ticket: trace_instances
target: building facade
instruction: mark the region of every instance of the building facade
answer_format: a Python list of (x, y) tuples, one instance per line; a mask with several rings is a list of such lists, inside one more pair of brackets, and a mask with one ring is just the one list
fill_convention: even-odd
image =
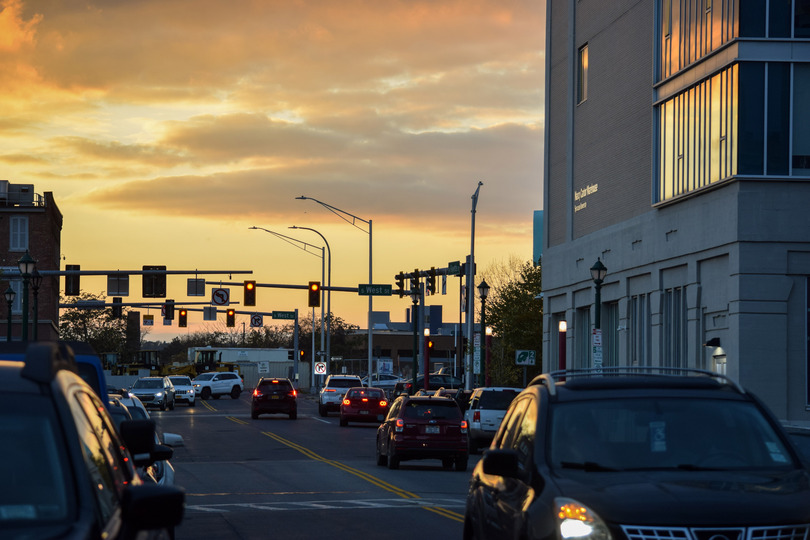
[(20, 340), (23, 336), (24, 286), (18, 263), (27, 251), (36, 262), (36, 270), (41, 274), (41, 282), (37, 288), (29, 281), (27, 309), (27, 339), (58, 340), (59, 275), (61, 258), (61, 234), (63, 218), (51, 192), (36, 194), (32, 184), (13, 184), (6, 180), (0, 180), (0, 281), (2, 292), (14, 291), (11, 313), (4, 294), (0, 311), (4, 315), (0, 321), (0, 335), (7, 340), (10, 320), (11, 340)]
[[(782, 420), (810, 421), (810, 359), (808, 355), (810, 286), (810, 0), (614, 0), (551, 0), (547, 1), (545, 206), (543, 274), (544, 295), (544, 369), (591, 367), (600, 360), (593, 338), (597, 315), (601, 323), (601, 365), (647, 365), (709, 369), (724, 372), (763, 398)], [(596, 288), (589, 269), (599, 260), (608, 268), (596, 307)]]

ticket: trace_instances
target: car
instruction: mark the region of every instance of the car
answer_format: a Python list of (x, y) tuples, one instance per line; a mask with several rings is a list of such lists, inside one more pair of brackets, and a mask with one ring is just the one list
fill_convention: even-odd
[[(464, 385), (462, 379), (448, 374), (431, 373), (428, 379), (428, 391), (434, 391), (443, 388), (462, 388)], [(395, 384), (394, 395), (399, 395), (405, 393), (410, 393), (413, 383), (413, 379), (404, 379)], [(424, 388), (424, 375), (418, 375), (416, 381), (416, 389)]]
[(0, 536), (14, 538), (49, 538), (64, 537), (90, 539), (163, 538), (182, 521), (185, 499), (184, 491), (177, 487), (146, 484), (137, 473), (136, 467), (147, 466), (155, 460), (154, 421), (122, 421), (120, 431), (116, 429), (107, 407), (94, 389), (79, 376), (77, 365), (70, 351), (52, 342), (32, 342), (27, 345), (24, 361), (0, 359), (0, 437), (7, 443), (0, 446), (0, 476), (4, 488), (0, 493)]
[(369, 376), (362, 377), (362, 385), (365, 386), (384, 389), (387, 392), (393, 392), (395, 385), (403, 379), (399, 376), (390, 374), (373, 374), (369, 383)]
[(168, 377), (151, 376), (149, 377), (141, 377), (132, 384), (129, 391), (141, 400), (145, 406), (159, 407), (161, 411), (168, 409), (173, 411), (175, 404), (175, 389)]
[(297, 419), (297, 392), (292, 383), (289, 379), (285, 378), (262, 377), (258, 382), (252, 394), (251, 403), (251, 415), (252, 419), (258, 419), (259, 415), (264, 414), (278, 413), (287, 414), (290, 419)]
[(466, 500), (463, 539), (503, 538), (542, 539), (557, 538), (647, 540), (654, 538), (690, 540), (804, 537), (810, 532), (810, 472), (777, 419), (761, 400), (724, 375), (697, 369), (633, 366), (551, 372), (539, 375), (512, 401), (490, 447), (474, 467)]
[(386, 395), (383, 389), (379, 388), (358, 387), (354, 387), (347, 390), (340, 405), (340, 426), (348, 426), (349, 422), (381, 423), (385, 418), (388, 411), (388, 403)]
[(458, 471), (466, 471), (468, 464), (467, 424), (457, 403), (451, 398), (428, 396), (412, 396), (402, 395), (395, 399), (383, 423), (378, 427), (376, 437), (376, 456), (378, 466), (386, 465), (391, 469), (397, 469), (402, 461), (418, 459), (441, 459), (443, 468), (450, 469), (454, 467)]
[(199, 375), (192, 380), (195, 392), (201, 399), (206, 400), (211, 398), (218, 399), (222, 396), (228, 395), (233, 399), (238, 399), (244, 389), (244, 384), (240, 375), (236, 372), (207, 372)]
[(319, 393), (319, 400), (318, 409), (320, 416), (326, 417), (330, 411), (338, 411), (344, 395), (349, 388), (358, 387), (363, 387), (362, 382), (360, 377), (355, 375), (329, 375)]
[(480, 447), (489, 446), (501, 422), (510, 403), (523, 389), (514, 387), (479, 387), (474, 390), (470, 399), (468, 407), (465, 412), (465, 418), (468, 422), (469, 436), (469, 445), (470, 453), (476, 453)]
[(196, 403), (196, 393), (191, 378), (184, 375), (170, 375), (168, 377), (172, 383), (175, 389), (175, 402), (185, 402), (190, 407), (195, 407)]

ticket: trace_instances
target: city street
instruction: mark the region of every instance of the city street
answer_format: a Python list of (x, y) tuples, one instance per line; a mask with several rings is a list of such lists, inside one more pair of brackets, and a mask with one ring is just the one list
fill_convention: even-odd
[(316, 396), (299, 396), (298, 420), (290, 420), (284, 415), (263, 415), (257, 421), (250, 418), (250, 395), (247, 391), (238, 399), (200, 400), (195, 408), (177, 407), (174, 411), (152, 412), (159, 431), (181, 434), (186, 446), (174, 449), (173, 464), (176, 470), (176, 484), (186, 490), (186, 511), (183, 523), (176, 531), (177, 540), (221, 539), (282, 538), (368, 537), (372, 534), (390, 539), (410, 539), (419, 533), (444, 538), (461, 538), (464, 501), (471, 470), (480, 456), (472, 456), (467, 473), (442, 470), (439, 460), (405, 461), (397, 471), (375, 465), (375, 425), (352, 424), (340, 428), (337, 412), (324, 419), (317, 414)]

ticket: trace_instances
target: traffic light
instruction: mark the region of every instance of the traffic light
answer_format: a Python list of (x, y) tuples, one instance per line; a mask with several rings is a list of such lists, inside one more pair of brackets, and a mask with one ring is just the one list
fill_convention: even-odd
[(142, 296), (145, 298), (166, 298), (166, 266), (152, 266), (144, 265), (142, 277)]
[(427, 284), (427, 292), (431, 295), (436, 294), (436, 279), (437, 273), (435, 267), (431, 267), (428, 275)]
[(411, 294), (418, 294), (419, 288), (419, 270), (416, 268), (410, 278), (410, 286)]
[(235, 327), (235, 310), (233, 309), (228, 309), (226, 313), (226, 326), (229, 327)]
[(397, 292), (400, 298), (404, 297), (405, 291), (405, 286), (404, 282), (405, 276), (403, 272), (401, 272), (395, 276), (396, 280), (396, 284), (398, 289)]
[(121, 303), (122, 305), (122, 297), (113, 297), (112, 302), (113, 302), (112, 309), (112, 314), (113, 318), (121, 318), (123, 314), (122, 308)]
[(164, 305), (164, 318), (168, 320), (174, 320), (174, 314), (175, 308), (173, 299), (168, 299)]
[[(80, 274), (65, 275), (65, 296), (76, 296), (80, 295)], [(80, 265), (65, 264), (66, 271), (79, 272), (80, 270)]]
[(256, 306), (256, 282), (252, 280), (245, 280), (244, 283), (244, 291), (243, 302), (245, 306)]
[(187, 310), (185, 309), (180, 309), (179, 312), (178, 326), (181, 327), (187, 327)]
[(310, 281), (308, 289), (308, 307), (320, 307), (321, 303), (320, 299), (321, 295), (321, 289), (319, 281)]

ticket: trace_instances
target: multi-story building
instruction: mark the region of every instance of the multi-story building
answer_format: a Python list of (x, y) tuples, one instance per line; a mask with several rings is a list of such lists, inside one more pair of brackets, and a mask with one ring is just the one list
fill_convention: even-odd
[[(544, 368), (590, 367), (601, 360), (602, 365), (654, 365), (711, 369), (725, 372), (762, 397), (786, 421), (810, 420), (810, 312), (810, 0), (742, 0), (547, 0), (545, 208), (543, 265), (544, 303)], [(597, 287), (589, 269), (599, 260), (608, 268), (596, 306)], [(597, 316), (601, 324), (601, 356), (593, 338)]]
[[(60, 271), (60, 247), (63, 218), (51, 192), (36, 194), (32, 184), (13, 184), (6, 180), (0, 180), (0, 279), (0, 287), (3, 293), (14, 291), (10, 315), (5, 294), (0, 299), (2, 317), (0, 324), (0, 334), (4, 340), (8, 338), (9, 316), (11, 321), (11, 338), (19, 341), (23, 335), (23, 297), (24, 287), (18, 264), (19, 260), (27, 253), (36, 261), (36, 270), (40, 273), (41, 281), (36, 288), (36, 281), (29, 281), (28, 291), (27, 338), (31, 341), (35, 336), (41, 340), (54, 340), (58, 338), (59, 275), (47, 273)], [(36, 333), (33, 326), (36, 319)]]

